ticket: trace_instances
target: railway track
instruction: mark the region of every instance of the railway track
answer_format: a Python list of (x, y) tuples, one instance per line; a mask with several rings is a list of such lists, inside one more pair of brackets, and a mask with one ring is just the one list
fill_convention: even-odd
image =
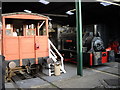
[(59, 90), (63, 90), (51, 82), (41, 77), (42, 76), (38, 73), (39, 74), (35, 75), (44, 81), (48, 83), (53, 86)]
[[(18, 85), (19, 84), (15, 82), (25, 80), (29, 79), (38, 78), (39, 78), (45, 82), (53, 86), (53, 87), (59, 89), (57, 90), (62, 90), (62, 89), (58, 87), (51, 82), (43, 78), (42, 77), (40, 73), (34, 74), (35, 75), (30, 75), (26, 73), (22, 74), (16, 74), (16, 76), (12, 77), (11, 82), (17, 90), (24, 90), (24, 88), (22, 88)], [(29, 87), (28, 86), (28, 88), (29, 88)]]
[[(16, 74), (16, 76), (12, 77), (12, 82), (15, 88), (19, 90), (25, 90), (23, 88), (19, 87), (19, 85), (15, 82), (22, 80), (32, 79), (35, 78), (39, 78), (47, 83), (60, 90), (63, 90), (51, 82), (44, 78), (42, 76), (40, 73), (35, 74), (31, 75), (30, 75), (26, 73), (23, 74)], [(120, 78), (120, 75), (113, 73), (100, 70), (99, 70), (95, 68), (90, 68), (86, 67), (84, 68), (89, 69), (93, 71), (105, 74), (115, 77)], [(109, 67), (111, 66), (106, 66)], [(113, 68), (113, 67), (112, 66), (112, 68)]]
[(19, 90), (23, 90), (23, 89), (19, 87), (19, 86), (13, 78), (12, 78), (11, 82), (13, 85), (15, 89)]

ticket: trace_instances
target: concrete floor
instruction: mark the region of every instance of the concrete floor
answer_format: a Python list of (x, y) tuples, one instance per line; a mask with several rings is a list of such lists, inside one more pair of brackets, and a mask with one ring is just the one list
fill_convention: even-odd
[[(98, 66), (91, 68), (84, 68), (83, 71), (83, 77), (79, 76), (77, 76), (77, 68), (76, 64), (66, 63), (65, 64), (65, 68), (67, 72), (66, 74), (62, 74), (59, 76), (49, 76), (41, 74), (41, 80), (39, 77), (25, 80), (18, 81), (16, 82), (19, 87), (22, 88), (59, 88), (57, 89), (62, 88), (91, 88), (95, 89), (93, 88), (112, 87), (118, 87), (120, 83), (118, 83), (119, 77), (120, 79), (120, 74), (119, 69), (120, 63), (116, 62), (111, 62), (100, 66)], [(11, 83), (6, 83), (6, 88), (15, 88), (13, 84)], [(106, 87), (106, 83), (107, 81), (107, 85)], [(113, 84), (109, 84), (111, 83), (115, 83)], [(110, 83), (108, 83), (109, 81)], [(112, 82), (113, 81), (115, 82)]]

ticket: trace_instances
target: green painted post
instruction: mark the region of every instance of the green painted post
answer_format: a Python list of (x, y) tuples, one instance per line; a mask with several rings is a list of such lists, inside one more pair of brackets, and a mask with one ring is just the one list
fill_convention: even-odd
[(77, 33), (77, 75), (83, 76), (83, 61), (82, 48), (82, 20), (81, 7), (81, 0), (76, 0), (75, 4), (76, 2), (76, 25), (77, 29), (76, 27), (77, 31), (76, 29)]

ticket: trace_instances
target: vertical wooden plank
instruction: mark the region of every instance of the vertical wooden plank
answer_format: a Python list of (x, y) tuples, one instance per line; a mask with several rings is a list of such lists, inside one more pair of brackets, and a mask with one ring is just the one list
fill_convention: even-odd
[(11, 24), (11, 33), (13, 37), (13, 24)]
[(22, 49), (21, 40), (21, 36), (18, 37), (18, 41), (19, 47), (18, 45), (19, 49), (19, 54), (20, 66), (22, 66), (22, 54), (21, 50), (22, 52), (21, 47)]
[(46, 30), (47, 36), (48, 38), (48, 32), (49, 34), (48, 29), (48, 19), (46, 19)]
[(37, 34), (39, 37), (39, 23), (38, 21), (37, 28)]
[(36, 43), (37, 39), (37, 36), (34, 37), (34, 38), (35, 50), (34, 48), (35, 52), (35, 63), (38, 64), (38, 59), (36, 47), (37, 41)]

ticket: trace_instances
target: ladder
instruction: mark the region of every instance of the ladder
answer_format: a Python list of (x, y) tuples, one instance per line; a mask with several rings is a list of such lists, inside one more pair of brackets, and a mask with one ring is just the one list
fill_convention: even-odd
[[(63, 58), (62, 55), (59, 52), (56, 47), (53, 45), (53, 43), (50, 41), (50, 39), (48, 39), (49, 58), (51, 58), (53, 60), (54, 63), (50, 63), (48, 64), (48, 68), (49, 68), (48, 72), (49, 72), (49, 76), (50, 76), (54, 74), (54, 72), (52, 71), (52, 68), (54, 66), (54, 64), (56, 62), (59, 60), (57, 59), (57, 55), (60, 57), (60, 62), (61, 64), (60, 64), (60, 71), (61, 71), (61, 73), (66, 73), (65, 69), (64, 68)], [(54, 52), (54, 51), (56, 51)], [(56, 54), (57, 53), (57, 55)], [(54, 51), (53, 51), (54, 50)], [(56, 52), (56, 53), (55, 52)]]

